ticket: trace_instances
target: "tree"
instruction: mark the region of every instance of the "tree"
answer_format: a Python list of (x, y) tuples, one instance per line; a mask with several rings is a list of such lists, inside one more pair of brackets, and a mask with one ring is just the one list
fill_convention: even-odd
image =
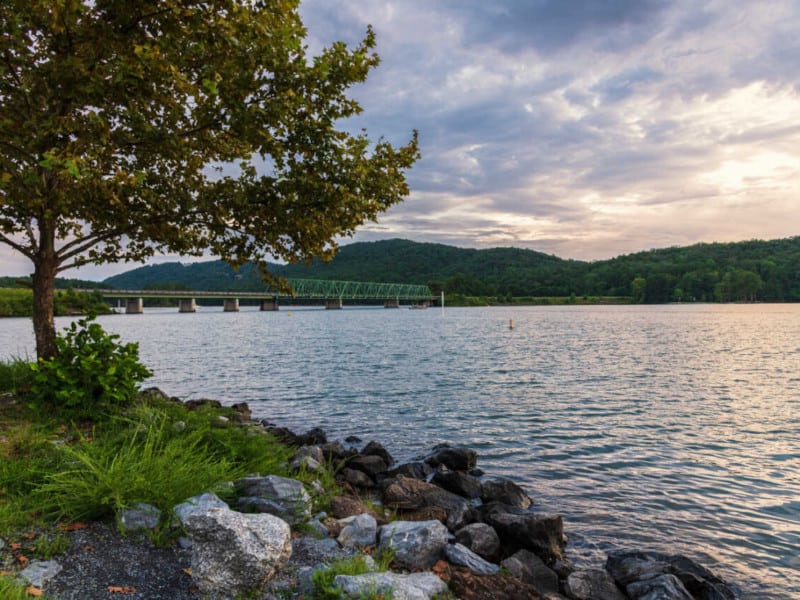
[(635, 277), (631, 283), (631, 295), (633, 303), (644, 303), (646, 296), (647, 282), (645, 278), (639, 277)]
[(297, 0), (0, 0), (0, 240), (33, 261), (34, 325), (38, 357), (56, 354), (53, 314), (54, 278), (60, 272), (83, 264), (141, 260), (159, 251), (196, 255), (208, 250), (236, 266), (253, 259), (263, 268), (269, 255), (289, 262), (332, 257), (336, 250), (335, 237), (348, 235), (408, 194), (405, 173), (418, 157), (416, 132), (406, 145), (396, 148), (383, 139), (371, 142), (365, 133), (350, 134), (337, 126), (362, 108), (345, 94), (352, 85), (363, 81), (379, 61), (371, 28), (357, 48), (336, 42), (313, 58), (307, 57)]

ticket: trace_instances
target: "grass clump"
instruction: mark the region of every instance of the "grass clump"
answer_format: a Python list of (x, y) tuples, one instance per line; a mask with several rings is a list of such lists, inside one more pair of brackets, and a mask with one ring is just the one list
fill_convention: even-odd
[(29, 362), (20, 359), (16, 359), (7, 363), (0, 363), (0, 393), (15, 392), (19, 390), (29, 390), (32, 383), (33, 377)]
[(30, 600), (35, 594), (44, 600), (47, 600), (47, 596), (39, 595), (40, 590), (31, 594), (32, 588), (21, 583), (12, 575), (0, 575), (0, 597), (4, 600)]
[[(315, 570), (312, 575), (312, 600), (341, 600), (348, 597), (340, 588), (334, 586), (333, 582), (336, 576), (341, 575), (353, 576), (376, 572), (386, 571), (391, 560), (391, 555), (387, 554), (377, 557), (374, 565), (369, 562), (366, 555), (358, 554), (351, 557), (334, 562), (324, 568)], [(373, 590), (360, 596), (365, 600), (391, 600), (393, 596), (390, 590)]]

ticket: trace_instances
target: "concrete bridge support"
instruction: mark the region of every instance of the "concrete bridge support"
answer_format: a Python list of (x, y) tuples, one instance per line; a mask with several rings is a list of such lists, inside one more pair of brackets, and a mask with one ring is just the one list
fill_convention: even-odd
[(337, 298), (333, 299), (325, 299), (325, 309), (342, 309), (342, 302), (341, 298)]
[(261, 300), (260, 309), (262, 311), (279, 311), (278, 302), (278, 298), (267, 298)]
[(196, 300), (193, 298), (188, 298), (184, 299), (179, 299), (179, 313), (192, 313), (196, 312)]
[(386, 299), (384, 302), (384, 308), (398, 308), (400, 307), (400, 303), (399, 299)]
[(224, 299), (223, 308), (224, 312), (237, 312), (240, 310), (239, 305), (239, 298), (233, 298), (231, 299)]
[(143, 314), (143, 298), (128, 298), (126, 301), (126, 314)]

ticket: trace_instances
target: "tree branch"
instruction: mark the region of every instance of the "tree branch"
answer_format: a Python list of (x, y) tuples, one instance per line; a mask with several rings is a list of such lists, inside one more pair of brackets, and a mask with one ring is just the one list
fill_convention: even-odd
[(4, 243), (21, 253), (28, 258), (32, 260), (34, 259), (34, 253), (29, 249), (27, 249), (22, 245), (10, 238), (3, 234), (0, 234), (0, 242)]

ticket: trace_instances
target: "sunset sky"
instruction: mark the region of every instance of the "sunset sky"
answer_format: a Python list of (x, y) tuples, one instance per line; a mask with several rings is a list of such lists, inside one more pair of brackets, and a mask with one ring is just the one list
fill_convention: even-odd
[[(336, 39), (356, 44), (370, 23), (375, 28), (382, 65), (353, 93), (362, 103), (365, 113), (350, 125), (402, 145), (416, 127), (420, 133), (422, 158), (409, 175), (411, 197), (356, 234), (357, 242), (396, 237), (468, 247), (516, 246), (534, 249), (566, 258), (601, 259), (644, 249), (716, 241), (780, 238), (800, 234), (800, 2), (779, 1), (529, 0), (302, 0), (301, 9), (312, 54)], [(28, 273), (31, 267), (2, 247), (0, 273)], [(119, 265), (68, 272), (65, 276), (101, 277), (136, 265)]]

